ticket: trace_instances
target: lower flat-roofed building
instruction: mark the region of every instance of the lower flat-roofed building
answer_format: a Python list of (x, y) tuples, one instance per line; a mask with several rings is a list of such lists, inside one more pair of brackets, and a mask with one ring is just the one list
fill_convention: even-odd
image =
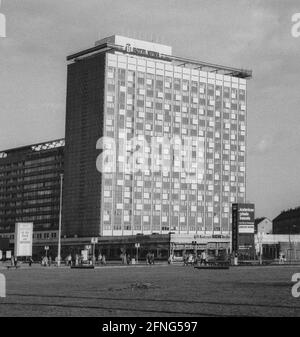
[(8, 237), (13, 243), (16, 222), (32, 222), (34, 227), (34, 239), (56, 239), (59, 220), (60, 188), (60, 176), (63, 172), (64, 150), (64, 139), (21, 147), (0, 152), (0, 237)]
[(268, 260), (279, 260), (282, 256), (282, 263), (300, 261), (300, 234), (271, 234), (259, 233), (255, 235), (255, 244), (257, 253), (261, 252), (262, 258)]

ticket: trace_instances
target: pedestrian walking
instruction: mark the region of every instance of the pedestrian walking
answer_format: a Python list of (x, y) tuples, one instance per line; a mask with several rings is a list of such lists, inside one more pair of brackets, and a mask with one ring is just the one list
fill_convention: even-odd
[(146, 264), (151, 264), (151, 255), (149, 251), (146, 256)]
[(204, 250), (201, 254), (200, 265), (202, 265), (202, 264), (206, 265), (207, 261), (206, 260), (206, 253)]
[(150, 258), (150, 264), (153, 264), (154, 266), (154, 254), (152, 251)]

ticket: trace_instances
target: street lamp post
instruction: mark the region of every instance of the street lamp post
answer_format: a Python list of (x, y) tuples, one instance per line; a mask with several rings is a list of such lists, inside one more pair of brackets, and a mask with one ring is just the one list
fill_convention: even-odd
[[(289, 224), (289, 247), (290, 245), (289, 254), (289, 260), (291, 264), (292, 254), (292, 249), (291, 234), (291, 227), (294, 228), (296, 228), (296, 225), (295, 224), (291, 226), (291, 224)], [(295, 242), (293, 242), (294, 246), (293, 250), (294, 252), (294, 258), (296, 261), (296, 253), (295, 246)]]
[(259, 264), (262, 265), (262, 255), (263, 251), (262, 246), (262, 237), (263, 233), (258, 232), (257, 235), (258, 242), (259, 248)]
[(60, 200), (59, 217), (59, 223), (58, 240), (58, 249), (57, 262), (57, 266), (59, 267), (61, 263), (61, 235), (62, 217), (62, 200), (63, 182), (63, 174), (60, 174)]
[(136, 263), (138, 263), (138, 257), (139, 253), (140, 243), (135, 243), (136, 253)]

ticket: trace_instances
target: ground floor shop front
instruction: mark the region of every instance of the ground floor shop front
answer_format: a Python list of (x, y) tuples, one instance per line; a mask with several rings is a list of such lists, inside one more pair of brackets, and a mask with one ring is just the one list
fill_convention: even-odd
[[(170, 256), (174, 256), (174, 260), (182, 260), (184, 255), (189, 254), (199, 255), (204, 251), (210, 256), (216, 256), (229, 254), (230, 250), (230, 240), (228, 237), (224, 238), (216, 237), (207, 237), (196, 235), (183, 235), (171, 233), (167, 234), (138, 235), (128, 236), (113, 236), (99, 237), (92, 244), (92, 238), (88, 237), (76, 238), (62, 238), (61, 243), (61, 256), (63, 261), (71, 255), (73, 259), (77, 255), (81, 255), (83, 251), (87, 251), (89, 257), (95, 256), (96, 258), (100, 255), (105, 255), (107, 261), (112, 260), (121, 260), (121, 256), (125, 254), (136, 260), (145, 260), (148, 253), (153, 253), (156, 261), (167, 261)], [(50, 238), (46, 240), (35, 240), (33, 243), (33, 251), (32, 256), (34, 261), (40, 260), (45, 256), (50, 257), (54, 262), (57, 257), (58, 251), (58, 240)], [(11, 240), (9, 248), (13, 254), (14, 248), (14, 244)]]

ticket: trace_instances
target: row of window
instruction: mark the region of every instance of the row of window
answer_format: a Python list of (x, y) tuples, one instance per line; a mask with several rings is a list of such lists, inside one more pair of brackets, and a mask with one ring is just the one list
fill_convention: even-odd
[[(33, 239), (42, 239), (57, 238), (57, 233), (55, 232), (46, 232), (44, 233), (33, 233)], [(15, 235), (13, 234), (0, 234), (0, 238), (8, 238), (12, 240), (14, 240)]]

